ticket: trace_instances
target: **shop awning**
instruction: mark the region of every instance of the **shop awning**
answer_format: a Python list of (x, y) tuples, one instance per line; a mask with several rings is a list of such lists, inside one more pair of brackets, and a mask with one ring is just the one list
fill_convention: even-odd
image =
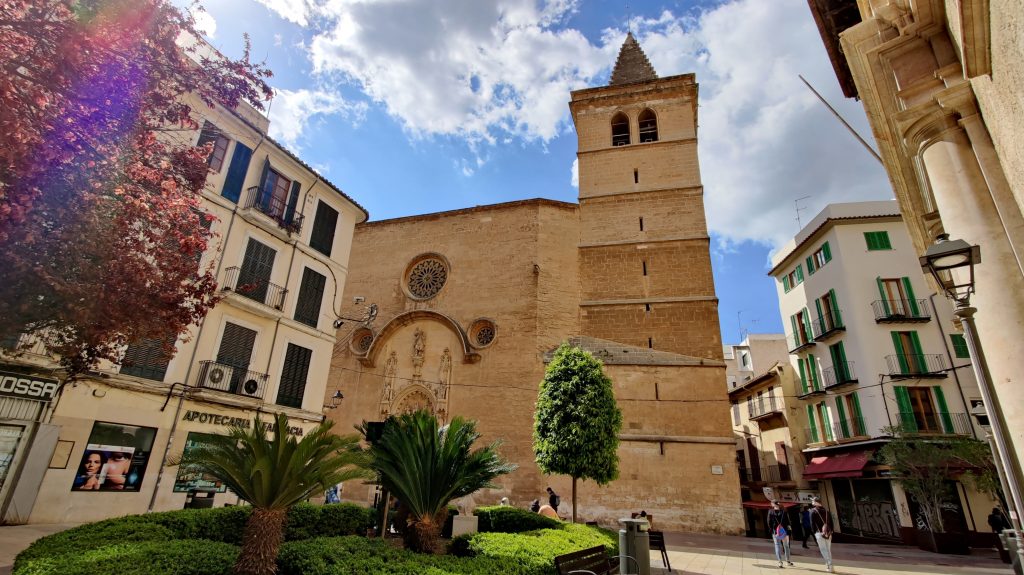
[[(771, 509), (771, 503), (767, 501), (746, 501), (741, 503), (743, 507), (757, 509)], [(790, 502), (780, 501), (780, 506), (786, 509), (800, 504), (796, 502)]]
[(833, 455), (814, 457), (804, 470), (803, 477), (809, 479), (850, 478), (863, 476), (863, 470), (874, 452), (867, 450), (863, 450)]

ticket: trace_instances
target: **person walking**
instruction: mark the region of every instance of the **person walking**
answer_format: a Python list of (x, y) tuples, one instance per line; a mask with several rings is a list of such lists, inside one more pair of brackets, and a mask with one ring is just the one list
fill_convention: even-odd
[(1011, 529), (1011, 525), (1004, 514), (998, 507), (994, 507), (991, 514), (988, 517), (988, 523), (994, 534), (999, 534), (1006, 529)]
[(808, 505), (803, 505), (800, 513), (802, 534), (802, 544), (803, 548), (808, 548), (808, 540), (811, 536), (813, 532), (811, 518), (811, 507)]
[(767, 520), (767, 524), (772, 537), (775, 555), (778, 562), (778, 567), (783, 569), (783, 554), (786, 561), (790, 567), (794, 565), (791, 560), (790, 537), (790, 533), (792, 528), (788, 517), (777, 499), (771, 502), (771, 509), (768, 514)]
[(560, 504), (560, 497), (557, 493), (556, 494), (550, 486), (546, 490), (549, 496), (549, 504), (556, 513), (558, 512), (558, 508)]
[(820, 498), (816, 497), (812, 499), (811, 520), (815, 538), (822, 556), (825, 561), (827, 572), (834, 573), (831, 549), (831, 538), (833, 534), (833, 526), (829, 511), (822, 504)]

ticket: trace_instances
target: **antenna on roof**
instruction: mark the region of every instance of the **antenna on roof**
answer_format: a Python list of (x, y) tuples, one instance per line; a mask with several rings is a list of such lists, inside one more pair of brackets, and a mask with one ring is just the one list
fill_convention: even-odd
[(801, 215), (801, 211), (808, 209), (805, 207), (800, 207), (798, 203), (809, 198), (812, 196), (805, 196), (794, 200), (794, 207), (796, 214), (796, 218), (795, 218), (798, 223), (798, 231), (802, 228)]
[(628, 1), (626, 3), (625, 1), (626, 20), (628, 33), (630, 33), (630, 35), (632, 31), (631, 24), (631, 20)]

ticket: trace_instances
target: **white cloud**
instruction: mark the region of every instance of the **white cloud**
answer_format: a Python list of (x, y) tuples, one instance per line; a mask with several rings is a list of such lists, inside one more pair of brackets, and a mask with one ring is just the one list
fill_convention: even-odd
[(366, 102), (351, 102), (345, 99), (339, 94), (321, 90), (310, 90), (304, 89), (296, 90), (276, 89), (274, 98), (270, 107), (270, 136), (279, 140), (294, 151), (300, 150), (302, 137), (312, 120), (325, 116), (338, 116), (356, 123), (360, 122), (365, 115), (367, 107)]
[(571, 185), (576, 188), (580, 187), (579, 186), (579, 171), (578, 158), (574, 158), (571, 169)]
[(189, 12), (195, 20), (195, 26), (197, 30), (205, 35), (209, 39), (214, 39), (216, 34), (217, 24), (213, 16), (197, 5), (193, 5)]
[(308, 13), (306, 0), (255, 0), (277, 14), (282, 18), (286, 20), (305, 27), (308, 23), (307, 17)]

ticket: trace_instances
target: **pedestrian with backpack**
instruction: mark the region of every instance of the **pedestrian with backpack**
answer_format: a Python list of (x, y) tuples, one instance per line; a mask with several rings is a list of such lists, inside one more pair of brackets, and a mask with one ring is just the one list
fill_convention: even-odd
[(789, 520), (778, 500), (774, 500), (770, 503), (772, 507), (768, 514), (767, 520), (767, 524), (772, 536), (774, 551), (780, 569), (783, 568), (783, 554), (786, 562), (790, 567), (794, 565), (791, 560), (790, 533), (792, 528)]
[(555, 493), (551, 487), (547, 487), (547, 492), (549, 496), (549, 505), (554, 509), (557, 514), (558, 508), (560, 504), (560, 496), (556, 493)]
[(828, 573), (834, 573), (831, 549), (831, 538), (833, 534), (833, 526), (829, 512), (822, 504), (819, 497), (814, 497), (812, 501), (811, 519), (815, 537), (817, 543), (821, 554), (826, 563), (826, 569)]

